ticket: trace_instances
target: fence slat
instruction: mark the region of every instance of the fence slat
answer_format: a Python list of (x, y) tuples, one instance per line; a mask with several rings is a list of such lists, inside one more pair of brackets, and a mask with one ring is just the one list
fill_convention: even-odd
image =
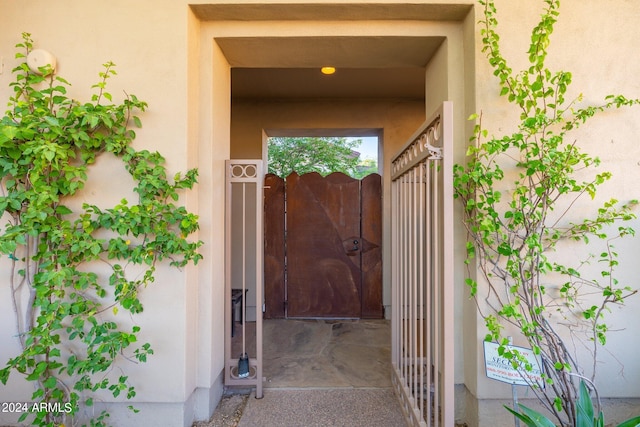
[(284, 179), (273, 174), (266, 174), (265, 179), (264, 215), (265, 241), (264, 267), (265, 293), (265, 319), (284, 318), (285, 314), (284, 300), (286, 300), (285, 291), (285, 185)]

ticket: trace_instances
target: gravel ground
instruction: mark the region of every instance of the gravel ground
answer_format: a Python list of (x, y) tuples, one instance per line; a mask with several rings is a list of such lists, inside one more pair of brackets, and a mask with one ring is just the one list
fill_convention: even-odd
[[(250, 396), (249, 394), (224, 394), (212, 417), (209, 421), (202, 421), (194, 423), (192, 427), (237, 427), (242, 416)], [(456, 424), (456, 427), (467, 427), (467, 424)]]
[(241, 417), (249, 397), (249, 394), (229, 394), (223, 396), (216, 409), (211, 419), (207, 422), (202, 421), (194, 423), (192, 427), (236, 427)]

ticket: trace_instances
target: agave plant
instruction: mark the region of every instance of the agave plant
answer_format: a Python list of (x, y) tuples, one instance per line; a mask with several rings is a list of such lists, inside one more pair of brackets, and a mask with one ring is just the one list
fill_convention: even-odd
[[(583, 381), (581, 381), (579, 391), (579, 396), (576, 402), (577, 415), (575, 427), (605, 427), (604, 414), (600, 410), (596, 416), (593, 404), (587, 387)], [(555, 427), (555, 424), (548, 418), (542, 414), (523, 405), (518, 405), (520, 412), (517, 412), (510, 408), (505, 406), (506, 409), (529, 427)], [(617, 425), (617, 427), (640, 427), (640, 416), (636, 416)]]

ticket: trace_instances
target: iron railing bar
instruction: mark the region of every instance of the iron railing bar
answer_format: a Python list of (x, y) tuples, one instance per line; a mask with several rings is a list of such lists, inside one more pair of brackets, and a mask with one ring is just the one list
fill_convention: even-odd
[[(405, 356), (408, 354), (407, 349), (409, 342), (408, 343), (407, 322), (408, 304), (409, 300), (407, 295), (408, 291), (407, 286), (407, 280), (409, 264), (409, 256), (407, 248), (403, 243), (402, 246), (404, 254), (403, 261), (404, 264), (402, 282), (403, 297), (402, 314), (402, 329), (403, 333), (402, 352)], [(407, 190), (407, 176), (405, 175), (402, 180), (403, 204), (403, 213), (402, 217), (404, 222), (403, 227), (403, 232), (402, 241), (405, 242), (408, 240), (409, 232), (408, 233), (409, 220), (407, 216), (407, 207), (408, 203)], [(403, 378), (408, 378), (408, 365), (403, 365)]]
[(263, 317), (265, 300), (264, 295), (264, 193), (264, 163), (261, 161), (256, 164), (257, 169), (256, 174), (257, 175), (255, 204), (256, 210), (256, 238), (255, 242), (256, 248), (256, 277), (255, 281), (256, 285), (256, 378), (256, 398), (261, 399), (263, 395)]
[[(246, 182), (241, 183), (242, 193), (242, 230), (241, 235), (242, 241), (241, 245), (242, 259), (241, 267), (242, 271), (241, 277), (242, 289), (242, 294), (243, 296), (241, 301), (242, 307), (242, 349), (242, 356), (244, 356), (246, 349), (246, 297), (245, 299), (246, 291), (246, 215), (246, 208), (247, 204), (246, 197)], [(231, 320), (235, 323), (235, 318)]]
[[(392, 212), (391, 221), (392, 233), (391, 240), (392, 260), (391, 269), (392, 283), (398, 283), (398, 256), (397, 233), (396, 231), (398, 226), (398, 204), (396, 190), (397, 192), (397, 182), (391, 182), (391, 206)], [(391, 326), (392, 344), (392, 367), (397, 368), (399, 362), (398, 347), (398, 339), (399, 335), (397, 330), (398, 326), (398, 316), (397, 303), (399, 294), (397, 286), (391, 286), (392, 301), (391, 312), (392, 322)]]
[(435, 427), (439, 427), (441, 414), (440, 409), (440, 398), (441, 392), (440, 387), (441, 357), (440, 359), (441, 345), (444, 338), (441, 332), (441, 293), (442, 287), (440, 261), (442, 242), (439, 211), (440, 194), (438, 166), (434, 165), (434, 180), (433, 184), (434, 192), (434, 204), (433, 217), (434, 231), (434, 240), (436, 249), (433, 254), (434, 272), (434, 277), (433, 288), (435, 293), (433, 306), (434, 314), (434, 333), (437, 347), (434, 352), (434, 409), (435, 413), (434, 420)]
[(427, 344), (426, 354), (428, 363), (427, 368), (427, 385), (429, 388), (429, 402), (427, 406), (427, 421), (430, 426), (433, 413), (433, 397), (431, 391), (433, 380), (432, 376), (433, 370), (433, 324), (432, 320), (433, 316), (433, 227), (432, 211), (433, 207), (432, 201), (433, 197), (433, 186), (431, 174), (433, 170), (432, 163), (427, 163), (425, 173), (427, 194), (425, 208), (426, 216), (425, 221), (427, 225), (426, 250), (427, 277), (426, 290), (426, 304), (429, 309), (429, 313), (427, 316), (427, 334), (426, 338)]
[(425, 162), (419, 163), (419, 197), (420, 215), (418, 221), (420, 230), (418, 234), (419, 240), (418, 246), (419, 252), (417, 259), (420, 260), (419, 265), (419, 296), (418, 301), (420, 309), (419, 333), (420, 363), (419, 362), (420, 370), (420, 417), (424, 419), (425, 411), (425, 383), (424, 381), (425, 369), (423, 361), (425, 349), (424, 346), (424, 326), (425, 316), (424, 291), (425, 284), (424, 267), (425, 224), (425, 218), (424, 205), (426, 196), (424, 184)]
[[(454, 281), (453, 220), (454, 216), (453, 205), (454, 196), (453, 187), (453, 107), (451, 102), (445, 102), (443, 106), (443, 117), (449, 119), (440, 121), (440, 131), (442, 142), (442, 150), (448, 154), (442, 158), (443, 210), (442, 224), (443, 234), (442, 263), (443, 277), (443, 360), (450, 361), (443, 366), (443, 378), (447, 378), (443, 383), (443, 426), (449, 426), (454, 425), (455, 402), (454, 385), (454, 319)], [(444, 233), (448, 233), (445, 237)]]
[(225, 190), (225, 276), (224, 303), (224, 322), (225, 326), (224, 330), (225, 354), (225, 383), (231, 381), (230, 369), (231, 351), (231, 335), (232, 325), (229, 321), (231, 314), (231, 304), (228, 302), (231, 301), (231, 256), (232, 252), (231, 241), (231, 202), (232, 198), (231, 165), (230, 161), (226, 161), (225, 166), (225, 177), (226, 181)]
[[(411, 173), (411, 239), (410, 238), (411, 252), (408, 257), (412, 261), (411, 276), (411, 358), (416, 361), (418, 348), (417, 343), (418, 339), (417, 322), (417, 311), (416, 302), (418, 291), (418, 282), (417, 278), (418, 270), (418, 263), (416, 257), (418, 246), (418, 240), (416, 235), (418, 224), (417, 225), (418, 213), (418, 204), (416, 201), (416, 168), (412, 168)], [(418, 389), (418, 374), (417, 369), (418, 367), (414, 361), (411, 366), (411, 379), (413, 386), (414, 394)], [(416, 396), (416, 403), (420, 403), (418, 402)]]

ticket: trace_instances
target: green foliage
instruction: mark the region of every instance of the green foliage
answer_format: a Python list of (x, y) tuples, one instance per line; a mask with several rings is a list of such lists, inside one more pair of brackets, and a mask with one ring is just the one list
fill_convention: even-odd
[(269, 139), (268, 146), (268, 154), (269, 172), (284, 178), (294, 171), (300, 174), (312, 172), (317, 172), (324, 175), (334, 172), (341, 172), (351, 176), (355, 176), (358, 165), (358, 155), (354, 150), (360, 143), (359, 139), (350, 141), (346, 138), (304, 137), (274, 137)]
[[(600, 412), (596, 416), (591, 397), (584, 381), (580, 381), (579, 396), (576, 402), (577, 415), (575, 427), (605, 427), (604, 413)], [(553, 422), (542, 414), (523, 405), (518, 405), (520, 412), (514, 411), (512, 408), (504, 407), (510, 412), (529, 427), (556, 427)], [(636, 427), (640, 426), (640, 415), (627, 420), (617, 425), (617, 427)]]
[[(619, 283), (615, 277), (618, 255), (613, 246), (614, 239), (633, 234), (635, 230), (621, 223), (637, 218), (632, 209), (637, 200), (621, 204), (615, 199), (605, 202), (592, 217), (580, 217), (586, 213), (574, 209), (574, 203), (584, 195), (595, 200), (597, 188), (611, 178), (610, 172), (598, 172), (599, 159), (583, 152), (570, 133), (598, 113), (615, 108), (636, 105), (640, 102), (620, 95), (607, 97), (601, 105), (576, 108), (577, 99), (565, 99), (573, 76), (567, 71), (552, 71), (545, 66), (551, 35), (559, 14), (559, 0), (544, 0), (546, 7), (532, 34), (528, 53), (529, 67), (515, 74), (500, 51), (500, 38), (495, 30), (497, 26), (496, 7), (492, 0), (480, 0), (485, 15), (481, 23), (482, 49), (500, 82), (500, 92), (519, 113), (517, 129), (512, 135), (492, 136), (482, 125), (481, 116), (473, 115), (470, 119), (478, 121), (468, 151), (468, 163), (454, 166), (455, 196), (463, 202), (466, 227), (470, 238), (467, 247), (467, 265), (477, 264), (482, 274), (480, 281), (472, 277), (467, 279), (472, 295), (486, 303), (490, 311), (483, 314), (488, 331), (487, 339), (505, 345), (504, 329), (508, 325), (515, 326), (537, 354), (542, 354), (547, 388), (534, 388), (535, 394), (562, 425), (573, 425), (576, 417), (577, 378), (587, 374), (557, 330), (563, 324), (568, 325), (573, 339), (586, 332), (586, 344), (591, 347), (595, 365), (598, 345), (605, 344), (608, 328), (603, 317), (612, 304), (620, 304), (636, 291)], [(593, 238), (600, 240), (601, 255), (578, 259), (573, 265), (560, 262), (552, 254), (562, 249), (560, 242), (568, 241), (581, 242), (589, 249)], [(592, 277), (585, 267), (593, 259), (602, 269)], [(513, 363), (517, 367), (519, 358), (515, 353)], [(560, 292), (548, 292), (555, 286)], [(581, 179), (590, 171), (590, 177)]]
[(529, 427), (555, 427), (554, 423), (546, 417), (540, 413), (531, 409), (524, 405), (520, 404), (518, 406), (521, 412), (517, 412), (505, 406), (506, 409), (510, 412), (516, 417), (523, 422)]
[[(197, 216), (175, 204), (182, 190), (191, 188), (196, 181), (197, 171), (191, 170), (168, 179), (163, 157), (158, 153), (136, 150), (130, 145), (136, 134), (129, 124), (142, 125), (134, 111), (144, 111), (148, 104), (129, 94), (119, 105), (106, 90), (107, 79), (115, 74), (114, 63), (106, 62), (90, 102), (82, 103), (67, 96), (68, 82), (48, 68), (40, 68), (41, 74), (33, 73), (24, 61), (14, 69), (15, 79), (8, 112), (0, 120), (0, 211), (5, 225), (0, 236), (0, 253), (10, 258), (11, 268), (6, 277), (10, 285), (22, 352), (9, 360), (0, 372), (0, 381), (6, 385), (12, 372), (36, 384), (32, 399), (37, 402), (70, 404), (71, 413), (48, 411), (25, 413), (21, 419), (40, 426), (54, 426), (72, 416), (81, 404), (91, 407), (95, 392), (106, 391), (114, 396), (135, 397), (135, 390), (121, 368), (114, 372), (117, 361), (145, 362), (153, 352), (150, 343), (138, 344), (139, 326), (120, 327), (115, 320), (120, 309), (133, 314), (144, 311), (139, 292), (154, 281), (156, 266), (165, 260), (173, 266), (182, 267), (201, 258), (197, 251), (202, 242), (188, 242), (187, 237), (198, 229)], [(86, 203), (74, 211), (72, 203), (87, 181), (89, 167), (104, 153), (121, 159), (134, 181), (138, 200), (133, 203), (124, 199), (114, 207), (106, 208)], [(26, 32), (16, 57), (25, 58), (34, 44)], [(108, 414), (102, 413), (91, 425), (104, 425)], [(135, 277), (131, 278), (126, 270), (135, 265)], [(110, 272), (105, 275), (103, 266)]]
[(358, 164), (356, 167), (356, 171), (353, 175), (354, 178), (361, 179), (371, 174), (377, 174), (379, 170), (378, 165), (376, 160), (368, 158), (360, 159)]

